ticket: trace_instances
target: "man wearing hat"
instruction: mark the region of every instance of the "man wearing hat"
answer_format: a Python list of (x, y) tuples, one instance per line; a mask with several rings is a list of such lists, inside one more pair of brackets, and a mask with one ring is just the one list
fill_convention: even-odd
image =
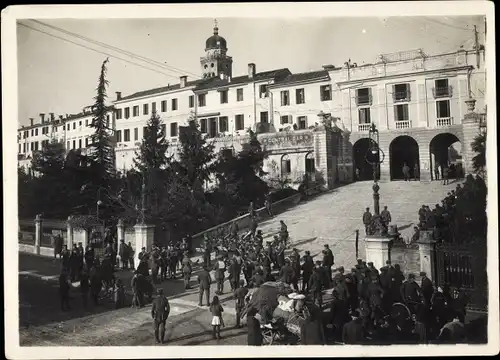
[(422, 297), (421, 292), (420, 286), (415, 282), (415, 276), (412, 272), (408, 276), (407, 282), (406, 280), (401, 287), (401, 296), (406, 304), (410, 307), (414, 309), (413, 313), (416, 313), (417, 307), (421, 302)]
[(305, 254), (302, 259), (303, 263), (301, 267), (302, 273), (302, 291), (304, 292), (308, 292), (309, 290), (309, 280), (314, 270), (314, 263), (313, 259), (310, 254), (310, 251), (305, 251)]
[(214, 266), (215, 276), (217, 287), (215, 292), (218, 296), (219, 295), (223, 294), (224, 280), (225, 273), (226, 269), (225, 263), (223, 260), (223, 256), (218, 254), (217, 259), (217, 260)]
[(370, 235), (370, 227), (372, 219), (372, 215), (369, 207), (367, 207), (365, 212), (363, 213), (362, 220), (365, 227), (365, 233), (366, 235)]
[(290, 256), (291, 265), (293, 269), (293, 275), (292, 284), (294, 287), (295, 291), (299, 291), (298, 283), (300, 276), (301, 270), (300, 259), (300, 255), (297, 248), (293, 248), (292, 252)]
[(368, 270), (370, 271), (371, 275), (377, 277), (378, 279), (379, 275), (379, 272), (374, 266), (373, 262), (368, 262)]
[(284, 265), (281, 269), (279, 275), (280, 279), (287, 284), (292, 284), (293, 279), (294, 275), (294, 271), (292, 267), (291, 266), (291, 262), (289, 258), (287, 258)]
[(203, 306), (202, 305), (203, 294), (205, 293), (207, 306), (210, 306), (210, 286), (212, 282), (212, 279), (209, 272), (208, 267), (204, 266), (202, 271), (200, 272), (198, 276), (199, 292), (199, 306)]
[(157, 292), (158, 296), (154, 300), (152, 304), (151, 314), (154, 322), (154, 332), (156, 343), (164, 343), (166, 322), (169, 315), (170, 310), (170, 306), (167, 297), (163, 293), (163, 289), (158, 287)]
[(353, 311), (355, 310), (357, 306), (359, 301), (358, 297), (357, 284), (356, 273), (356, 269), (352, 267), (351, 272), (351, 273), (346, 275), (345, 278), (345, 285), (347, 290), (348, 296), (348, 304), (349, 308)]
[(331, 267), (333, 266), (334, 262), (334, 257), (332, 252), (328, 244), (324, 244), (323, 257), (323, 265), (326, 267), (330, 281), (332, 280), (332, 271)]
[(344, 325), (342, 332), (342, 340), (344, 344), (353, 345), (362, 345), (365, 341), (365, 330), (363, 327), (359, 312), (355, 311), (351, 316), (352, 320)]
[(236, 314), (236, 327), (240, 328), (240, 321), (241, 313), (245, 306), (245, 298), (248, 293), (248, 288), (244, 286), (245, 284), (244, 280), (240, 280), (239, 283), (240, 286), (236, 289), (234, 293)]
[(312, 293), (313, 297), (313, 300), (316, 305), (316, 302), (321, 309), (322, 303), (322, 292), (323, 288), (322, 273), (322, 268), (321, 261), (316, 261), (316, 266), (309, 280), (309, 289)]

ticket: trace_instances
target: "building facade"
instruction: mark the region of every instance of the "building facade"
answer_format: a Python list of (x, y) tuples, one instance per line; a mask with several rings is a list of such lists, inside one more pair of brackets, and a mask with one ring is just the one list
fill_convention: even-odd
[[(378, 132), (378, 144), (382, 161), (377, 173), (381, 180), (395, 180), (403, 178), (402, 169), (405, 164), (420, 175), (421, 180), (435, 179), (435, 168), (459, 161), (469, 147), (471, 131), (464, 131), (463, 119), (469, 111), (466, 102), (473, 97), (478, 113), (485, 112), (486, 72), (484, 66), (484, 47), (477, 51), (460, 49), (451, 53), (429, 56), (420, 50), (381, 55), (371, 64), (346, 63), (342, 66), (325, 65), (321, 70), (293, 74), (286, 68), (259, 72), (255, 63), (249, 63), (247, 74), (234, 77), (226, 39), (220, 36), (217, 24), (212, 35), (206, 40), (204, 56), (200, 58), (201, 79), (188, 80), (187, 76), (181, 76), (178, 84), (139, 92), (126, 96), (117, 93), (110, 122), (116, 136), (116, 165), (118, 170), (130, 169), (143, 136), (147, 121), (155, 111), (161, 117), (172, 154), (176, 151), (180, 126), (186, 126), (188, 119), (196, 119), (207, 139), (215, 144), (217, 150), (229, 149), (238, 151), (247, 138), (246, 132), (249, 128), (257, 132), (262, 144), (270, 153), (265, 165), (271, 176), (291, 178), (299, 182), (305, 174), (312, 175), (321, 168), (328, 184), (373, 179), (372, 166), (365, 159), (372, 145), (368, 137), (369, 130), (374, 124)], [(83, 148), (91, 128), (83, 126), (91, 115), (84, 112), (61, 119), (56, 131), (68, 149)], [(19, 129), (19, 155), (29, 156), (33, 140), (24, 139), (23, 135), (38, 126)], [(325, 130), (325, 121), (332, 124), (329, 131)]]

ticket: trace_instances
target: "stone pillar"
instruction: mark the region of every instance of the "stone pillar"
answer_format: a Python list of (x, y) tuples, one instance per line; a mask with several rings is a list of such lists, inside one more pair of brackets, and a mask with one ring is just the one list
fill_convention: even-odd
[(420, 263), (420, 271), (426, 273), (428, 278), (434, 281), (435, 269), (435, 242), (432, 238), (428, 237), (421, 237), (418, 242), (419, 247)]
[(121, 240), (125, 240), (125, 227), (122, 219), (119, 219), (117, 225), (117, 240), (119, 244)]
[(321, 124), (315, 128), (313, 132), (313, 138), (315, 162), (315, 169), (321, 173), (325, 181), (325, 188), (330, 189), (334, 188), (335, 176), (334, 162), (333, 155), (334, 151), (333, 146), (333, 138), (334, 134), (330, 127), (323, 124)]
[(479, 133), (479, 124), (480, 116), (474, 111), (476, 99), (468, 99), (466, 101), (468, 113), (466, 113), (462, 122), (463, 128), (463, 135), (462, 150), (463, 166), (465, 174), (466, 175), (473, 173), (472, 159), (475, 155), (471, 145), (474, 139)]
[(68, 216), (67, 225), (67, 244), (66, 244), (69, 250), (71, 250), (73, 246), (73, 228), (71, 223), (72, 217), (73, 216)]
[(37, 255), (41, 254), (40, 253), (41, 239), (43, 235), (42, 224), (42, 219), (40, 214), (37, 214), (35, 220), (35, 244), (34, 253)]
[(135, 249), (134, 261), (136, 267), (138, 266), (139, 260), (138, 256), (144, 246), (148, 252), (151, 251), (154, 239), (154, 231), (155, 227), (154, 225), (140, 224), (136, 224), (134, 227), (136, 240)]
[(390, 260), (390, 252), (389, 245), (393, 238), (388, 237), (366, 236), (365, 240), (366, 262), (373, 262), (375, 268), (379, 269), (385, 265), (387, 260)]

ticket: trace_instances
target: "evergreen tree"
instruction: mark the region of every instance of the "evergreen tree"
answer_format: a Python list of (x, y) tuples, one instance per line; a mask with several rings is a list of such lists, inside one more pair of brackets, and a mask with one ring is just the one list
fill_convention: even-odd
[(55, 179), (60, 177), (64, 167), (65, 163), (66, 152), (63, 144), (59, 142), (53, 137), (49, 142), (44, 144), (41, 151), (34, 152), (33, 157), (31, 163), (31, 168), (38, 173), (42, 175), (48, 176)]
[(473, 168), (475, 173), (483, 176), (486, 168), (486, 130), (485, 132), (477, 135), (471, 145), (472, 149), (476, 154), (472, 160), (473, 164)]
[(215, 166), (214, 161), (216, 157), (214, 153), (214, 145), (206, 142), (199, 128), (199, 124), (193, 118), (189, 118), (187, 127), (181, 127), (179, 133), (179, 146), (178, 157), (179, 159), (176, 163), (176, 171), (186, 180), (189, 187), (194, 188), (198, 191), (206, 181), (210, 180), (211, 175), (214, 171)]
[(113, 141), (107, 123), (108, 108), (105, 103), (107, 98), (106, 89), (108, 85), (106, 78), (107, 69), (106, 66), (110, 59), (107, 59), (102, 63), (100, 75), (98, 80), (97, 93), (94, 98), (95, 102), (92, 108), (94, 116), (90, 125), (96, 131), (91, 135), (90, 154), (94, 175), (94, 182), (99, 184), (108, 189), (115, 174), (115, 167)]
[(170, 162), (170, 158), (167, 156), (168, 144), (162, 125), (162, 121), (155, 111), (148, 121), (145, 130), (144, 136), (140, 148), (135, 152), (134, 166), (140, 173), (147, 174), (154, 170), (164, 169)]

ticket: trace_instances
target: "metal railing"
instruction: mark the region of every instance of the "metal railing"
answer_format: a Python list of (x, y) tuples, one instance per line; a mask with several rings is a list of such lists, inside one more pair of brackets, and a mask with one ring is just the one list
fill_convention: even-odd
[(436, 87), (432, 88), (432, 90), (434, 98), (448, 97), (452, 97), (452, 87), (450, 86), (444, 86), (442, 87)]
[(358, 106), (361, 105), (371, 105), (372, 103), (372, 95), (358, 95), (360, 96), (356, 96), (356, 103)]
[(445, 127), (453, 125), (453, 117), (447, 117), (443, 118), (437, 118), (436, 121), (436, 126), (439, 127)]
[(371, 124), (372, 123), (365, 123), (361, 124), (358, 124), (358, 131), (361, 132), (368, 132), (370, 130)]
[(411, 124), (411, 120), (405, 120), (401, 121), (396, 121), (395, 124), (396, 129), (407, 129), (412, 127)]
[(395, 92), (391, 95), (393, 95), (393, 101), (396, 102), (403, 102), (410, 101), (411, 97), (410, 95), (410, 91), (404, 91), (402, 92)]

